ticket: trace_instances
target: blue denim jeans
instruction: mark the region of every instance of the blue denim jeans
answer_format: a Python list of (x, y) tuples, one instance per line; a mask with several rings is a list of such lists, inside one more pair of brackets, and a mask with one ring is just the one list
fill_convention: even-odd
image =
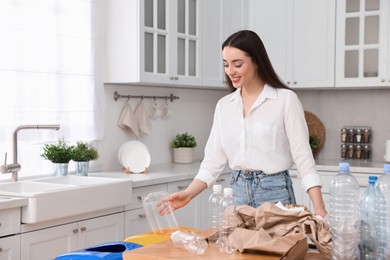
[(231, 174), (231, 181), (230, 183), (233, 189), (233, 195), (236, 201), (237, 205), (248, 205), (256, 208), (265, 202), (276, 203), (280, 201), (284, 204), (295, 204), (296, 202), (291, 179), (287, 170), (273, 174), (266, 174), (261, 171), (238, 171), (234, 170)]

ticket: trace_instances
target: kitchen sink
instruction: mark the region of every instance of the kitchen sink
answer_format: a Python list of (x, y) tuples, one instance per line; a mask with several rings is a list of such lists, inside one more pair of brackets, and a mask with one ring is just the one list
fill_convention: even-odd
[(104, 184), (113, 180), (112, 178), (97, 177), (85, 176), (81, 176), (67, 175), (69, 176), (64, 176), (52, 177), (37, 179), (33, 180), (33, 182), (44, 184), (46, 183), (55, 184), (77, 185), (80, 186), (91, 185)]
[(19, 196), (28, 196), (32, 194), (43, 193), (50, 191), (69, 188), (70, 187), (74, 187), (74, 185), (53, 184), (47, 183), (32, 182), (28, 181), (24, 182), (25, 181), (18, 181), (20, 182), (1, 183), (0, 186), (0, 194), (4, 195)]
[(37, 223), (91, 212), (123, 206), (131, 202), (132, 190), (132, 181), (127, 179), (84, 176), (57, 176), (31, 180), (27, 180), (15, 182), (0, 183), (0, 196), (24, 197), (28, 199), (28, 205), (22, 207), (22, 223)]

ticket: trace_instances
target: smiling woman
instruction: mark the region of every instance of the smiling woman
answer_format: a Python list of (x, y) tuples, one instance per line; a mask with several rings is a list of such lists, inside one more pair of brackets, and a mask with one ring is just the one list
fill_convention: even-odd
[(37, 133), (31, 132), (27, 135), (20, 135), (19, 140), (19, 161), (22, 166), (21, 175), (33, 174), (36, 170), (40, 173), (52, 171), (51, 165), (39, 158), (43, 144), (51, 141), (55, 142), (58, 137), (64, 137), (68, 140), (101, 140), (104, 126), (102, 119), (103, 83), (100, 77), (103, 71), (101, 58), (104, 54), (101, 40), (104, 26), (99, 25), (104, 22), (104, 2), (79, 0), (65, 1), (54, 1), (50, 0), (36, 1), (20, 0), (22, 1), (0, 1), (0, 40), (2, 44), (0, 51), (0, 78), (2, 84), (0, 88), (2, 99), (0, 103), (0, 154), (11, 153), (12, 132), (16, 125), (26, 124), (55, 123), (61, 125), (61, 129), (58, 133), (45, 131)]

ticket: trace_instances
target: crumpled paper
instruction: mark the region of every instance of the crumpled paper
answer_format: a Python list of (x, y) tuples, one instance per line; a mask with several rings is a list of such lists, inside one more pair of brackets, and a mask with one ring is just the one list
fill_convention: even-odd
[[(303, 210), (299, 211), (284, 210), (274, 204), (269, 203), (265, 203), (257, 208), (245, 205), (241, 206), (231, 206), (228, 208), (229, 214), (234, 214), (237, 219), (236, 227), (229, 236), (229, 242), (233, 243), (238, 250), (242, 253), (249, 252), (260, 252), (280, 255), (282, 259), (296, 259), (303, 258), (308, 249), (306, 237), (308, 235), (311, 240), (316, 246), (319, 252), (325, 256), (330, 257), (331, 241), (330, 227), (323, 221), (317, 218), (303, 205)], [(286, 207), (302, 207), (302, 205), (283, 205)], [(218, 237), (218, 233), (212, 235)]]

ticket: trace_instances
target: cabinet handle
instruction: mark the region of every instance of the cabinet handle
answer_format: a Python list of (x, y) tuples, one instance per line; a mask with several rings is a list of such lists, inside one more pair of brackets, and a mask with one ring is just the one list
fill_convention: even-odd
[(178, 80), (180, 78), (176, 77), (170, 77), (170, 80)]
[(292, 83), (289, 81), (287, 81), (287, 84), (290, 85)]
[(295, 81), (292, 83), (295, 85), (298, 83)]
[(385, 82), (385, 79), (382, 79), (380, 80), (382, 84), (383, 83)]
[(0, 252), (4, 251), (3, 250), (0, 246)]
[(73, 229), (73, 233), (76, 234), (80, 231), (77, 229)]
[(137, 198), (138, 200), (142, 200), (142, 197), (141, 196), (137, 196)]
[(140, 214), (137, 216), (141, 219), (147, 218), (146, 217), (146, 215), (144, 214)]
[(219, 179), (215, 182), (219, 183), (217, 182), (222, 182), (226, 180), (223, 178), (221, 179)]
[(82, 227), (79, 229), (83, 232), (86, 231), (86, 227)]
[(178, 186), (178, 188), (177, 186), (178, 190), (184, 190), (189, 186)]

